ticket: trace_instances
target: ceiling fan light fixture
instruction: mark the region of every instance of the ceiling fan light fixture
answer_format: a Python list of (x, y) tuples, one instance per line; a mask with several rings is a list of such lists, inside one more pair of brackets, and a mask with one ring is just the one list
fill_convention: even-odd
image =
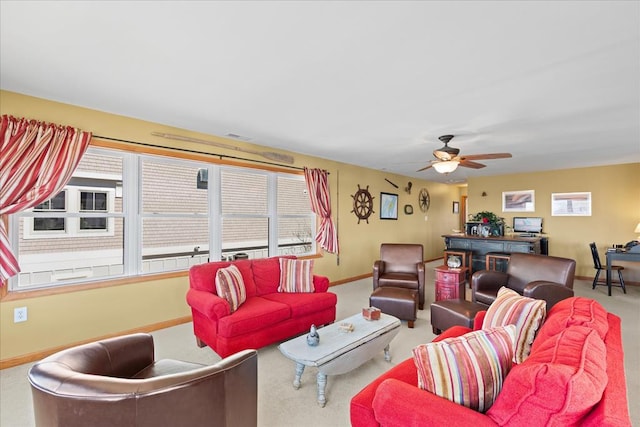
[(459, 164), (459, 161), (449, 160), (451, 161), (445, 161), (437, 162), (433, 164), (433, 168), (439, 173), (443, 174), (447, 174), (452, 172), (456, 170)]

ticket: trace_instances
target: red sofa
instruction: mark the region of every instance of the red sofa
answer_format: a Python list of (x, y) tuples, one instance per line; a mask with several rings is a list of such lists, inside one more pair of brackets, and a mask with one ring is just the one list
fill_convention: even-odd
[[(326, 277), (313, 275), (314, 293), (282, 293), (277, 291), (280, 279), (279, 257), (227, 262), (212, 262), (191, 267), (189, 274), (190, 289), (187, 294), (187, 303), (191, 306), (194, 332), (199, 346), (207, 345), (223, 358), (244, 349), (257, 349), (289, 338), (309, 330), (312, 324), (321, 325), (335, 322), (337, 297), (334, 293), (328, 292), (329, 281)], [(216, 294), (215, 278), (218, 269), (227, 267), (233, 263), (240, 271), (246, 290), (247, 300), (232, 314), (228, 302)]]
[[(417, 372), (413, 358), (405, 360), (373, 381), (351, 399), (350, 413), (352, 426), (411, 426), (466, 425), (477, 427), (502, 425), (515, 426), (531, 426), (535, 425), (558, 426), (578, 425), (583, 426), (631, 426), (626, 390), (620, 318), (608, 312), (594, 300), (574, 296), (560, 302), (550, 310), (533, 343), (530, 356), (521, 365), (515, 365), (506, 377), (501, 391), (492, 407), (485, 413), (480, 413), (421, 389), (417, 385)], [(437, 337), (436, 341), (470, 332), (469, 328), (454, 326)], [(570, 366), (543, 359), (550, 356), (583, 361)], [(485, 312), (476, 315), (474, 329), (480, 329)], [(589, 337), (578, 345), (573, 338), (574, 332)]]

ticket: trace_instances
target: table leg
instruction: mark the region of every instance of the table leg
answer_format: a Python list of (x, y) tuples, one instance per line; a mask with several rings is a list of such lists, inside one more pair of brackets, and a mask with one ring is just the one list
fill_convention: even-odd
[(611, 260), (607, 253), (606, 259), (607, 257), (606, 278), (606, 283), (608, 291), (608, 296), (611, 296), (612, 288), (611, 276), (612, 272), (611, 267)]
[(317, 398), (318, 404), (319, 406), (324, 407), (325, 407), (326, 403), (325, 390), (326, 389), (327, 375), (320, 372), (318, 372), (317, 377), (318, 399)]
[(295, 377), (293, 383), (294, 389), (299, 389), (301, 384), (301, 377), (304, 371), (305, 367), (305, 365), (301, 363), (296, 363)]
[(389, 352), (390, 346), (391, 345), (387, 345), (384, 349), (384, 357), (387, 362), (389, 362), (391, 361), (391, 357)]

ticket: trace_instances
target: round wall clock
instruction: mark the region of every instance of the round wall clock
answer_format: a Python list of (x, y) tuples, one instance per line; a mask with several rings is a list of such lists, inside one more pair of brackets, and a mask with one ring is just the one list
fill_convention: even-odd
[(427, 212), (429, 208), (430, 204), (430, 196), (428, 191), (426, 188), (422, 188), (419, 193), (418, 198), (418, 200), (419, 206), (422, 212)]

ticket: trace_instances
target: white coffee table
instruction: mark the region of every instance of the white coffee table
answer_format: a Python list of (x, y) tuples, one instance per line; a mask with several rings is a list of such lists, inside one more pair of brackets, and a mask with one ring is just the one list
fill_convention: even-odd
[[(293, 385), (296, 390), (300, 387), (301, 379), (305, 366), (314, 366), (318, 368), (317, 381), (317, 403), (323, 408), (326, 404), (325, 389), (328, 375), (337, 375), (346, 373), (358, 367), (375, 356), (379, 352), (384, 350), (385, 360), (390, 361), (389, 344), (399, 331), (401, 322), (398, 318), (382, 313), (379, 320), (371, 321), (364, 319), (362, 315), (358, 314), (319, 329), (320, 341), (318, 345), (314, 347), (307, 345), (306, 334), (280, 344), (279, 348), (282, 354), (296, 363), (295, 377)], [(339, 327), (344, 323), (351, 323), (354, 327), (353, 332), (346, 332)]]

